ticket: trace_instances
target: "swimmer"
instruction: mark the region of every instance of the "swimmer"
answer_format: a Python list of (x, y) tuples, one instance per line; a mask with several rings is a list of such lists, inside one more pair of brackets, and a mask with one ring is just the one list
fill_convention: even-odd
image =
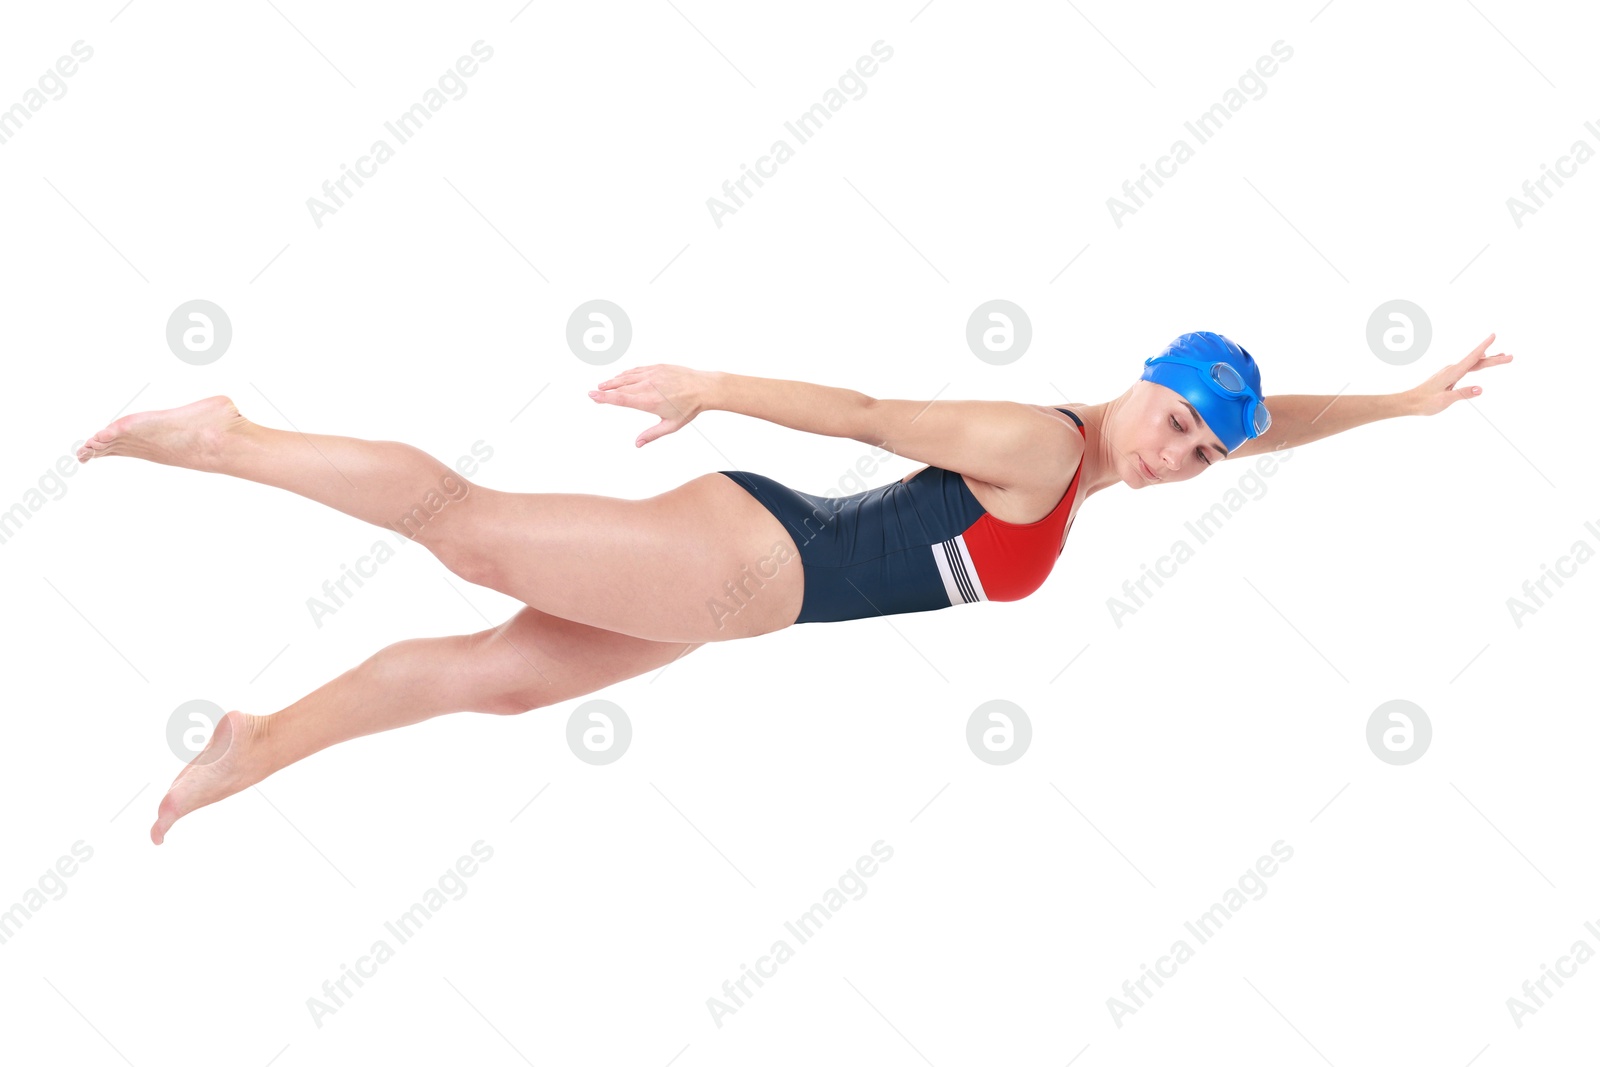
[(1482, 389), (1456, 385), (1466, 374), (1511, 361), (1510, 354), (1485, 355), (1493, 338), (1404, 393), (1364, 396), (1264, 395), (1254, 359), (1220, 333), (1186, 333), (1145, 362), (1141, 376), (1119, 397), (1097, 404), (1057, 406), (1004, 401), (879, 399), (845, 388), (664, 365), (637, 366), (598, 383), (591, 400), (656, 416), (635, 440), (639, 447), (680, 429), (704, 411), (734, 411), (798, 431), (852, 439), (926, 465), (898, 480), (842, 498), (807, 494), (750, 471), (711, 471), (648, 499), (626, 499), (583, 493), (513, 493), (477, 486), (413, 445), (273, 429), (246, 419), (226, 395), (119, 418), (87, 440), (77, 460), (124, 456), (273, 485), (417, 540), (460, 579), (508, 594), (525, 605), (502, 624), (473, 633), (399, 641), (274, 714), (228, 711), (161, 800), (149, 836), (159, 846), (176, 821), (332, 744), (462, 710), (507, 716), (567, 701), (672, 662), (706, 643), (761, 636), (797, 623), (841, 621), (1028, 596), (1046, 580), (1084, 500), (1116, 484), (1136, 489), (1190, 480), (1220, 462), (1303, 445), (1388, 417), (1435, 414)]

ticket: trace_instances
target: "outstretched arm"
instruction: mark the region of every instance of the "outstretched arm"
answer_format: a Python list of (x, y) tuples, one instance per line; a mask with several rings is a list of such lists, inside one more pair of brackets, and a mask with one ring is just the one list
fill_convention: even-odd
[(1078, 464), (1083, 439), (1065, 423), (1019, 403), (981, 400), (935, 401), (879, 399), (855, 390), (799, 381), (702, 371), (673, 365), (636, 367), (605, 381), (588, 394), (597, 402), (636, 408), (657, 415), (661, 421), (641, 432), (635, 442), (640, 446), (683, 427), (703, 410), (728, 410), (804, 432), (853, 439), (929, 465), (942, 467), (1008, 488), (1069, 477)]
[(1268, 395), (1264, 400), (1273, 420), (1266, 434), (1244, 442), (1225, 457), (1230, 460), (1303, 445), (1371, 422), (1412, 413), (1405, 405), (1405, 394), (1359, 395)]
[(943, 468), (1009, 488), (1070, 478), (1082, 452), (1082, 438), (1065, 423), (1019, 403), (1006, 401), (881, 399), (852, 390), (808, 383), (717, 373), (706, 407), (738, 412), (798, 430), (856, 440), (922, 463)]
[(1481, 344), (1459, 362), (1447, 366), (1416, 387), (1400, 393), (1379, 395), (1269, 395), (1264, 400), (1273, 420), (1270, 429), (1261, 437), (1246, 441), (1226, 457), (1232, 459), (1301, 446), (1368, 423), (1395, 416), (1435, 414), (1459, 400), (1473, 398), (1481, 393), (1480, 387), (1456, 387), (1465, 374), (1511, 361), (1512, 354), (1484, 355), (1495, 336), (1492, 332)]
[(854, 438), (865, 426), (865, 412), (874, 398), (855, 390), (802, 381), (758, 377), (716, 371), (708, 376), (710, 385), (705, 400), (706, 410), (723, 410), (743, 414), (791, 429), (833, 437)]
[(656, 416), (661, 421), (637, 434), (636, 447), (681, 429), (704, 410), (726, 410), (741, 413), (793, 429), (834, 437), (855, 437), (865, 424), (864, 413), (874, 399), (858, 391), (793, 380), (763, 378), (664, 364), (634, 367), (602, 382), (587, 394), (596, 402), (640, 409)]
[(587, 395), (596, 402), (634, 408), (656, 415), (660, 421), (637, 434), (637, 447), (683, 428), (702, 411), (719, 409), (740, 412), (793, 429), (837, 437), (852, 437), (863, 424), (863, 414), (872, 399), (860, 392), (799, 381), (753, 377), (666, 364), (634, 367), (604, 381)]

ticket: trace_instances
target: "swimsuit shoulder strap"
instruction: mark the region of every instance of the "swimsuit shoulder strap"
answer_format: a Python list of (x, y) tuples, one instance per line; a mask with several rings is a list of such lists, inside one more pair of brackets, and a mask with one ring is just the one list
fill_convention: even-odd
[(1084, 427), (1083, 421), (1074, 413), (1068, 409), (1059, 407), (1055, 409), (1068, 415), (1077, 425), (1081, 431)]

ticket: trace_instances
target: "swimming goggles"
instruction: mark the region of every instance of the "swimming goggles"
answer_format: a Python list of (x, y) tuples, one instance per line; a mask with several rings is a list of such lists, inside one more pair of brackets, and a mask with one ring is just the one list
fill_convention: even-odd
[(1146, 359), (1147, 366), (1163, 362), (1169, 362), (1196, 369), (1213, 392), (1228, 399), (1242, 402), (1244, 423), (1251, 438), (1261, 437), (1271, 425), (1271, 416), (1263, 401), (1245, 382), (1237, 370), (1229, 363), (1221, 360), (1205, 363), (1170, 354), (1164, 354)]

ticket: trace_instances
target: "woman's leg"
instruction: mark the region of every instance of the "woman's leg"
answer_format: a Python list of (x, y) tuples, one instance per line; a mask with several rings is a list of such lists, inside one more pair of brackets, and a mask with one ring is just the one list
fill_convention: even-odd
[(403, 443), (284, 431), (257, 425), (241, 416), (227, 396), (215, 396), (184, 407), (125, 416), (94, 435), (79, 453), (80, 462), (106, 455), (128, 455), (278, 486), (410, 537), (427, 547), (454, 573), (554, 615), (652, 641), (703, 642), (753, 636), (790, 626), (800, 611), (803, 587), (797, 548), (785, 527), (743, 488), (721, 474), (707, 474), (653, 498), (632, 500), (577, 493), (507, 493), (476, 486), (427, 453)]
[(476, 487), (436, 458), (406, 443), (287, 431), (259, 425), (241, 416), (227, 396), (215, 396), (179, 408), (135, 413), (120, 418), (90, 437), (78, 454), (80, 462), (109, 455), (123, 455), (201, 471), (225, 474), (282, 488), (420, 542), (455, 571), (451, 541), (462, 525), (459, 506)]
[(279, 712), (258, 716), (228, 711), (203, 751), (179, 774), (160, 803), (150, 837), (158, 845), (178, 818), (256, 783), (284, 767), (332, 744), (458, 711), (512, 714), (569, 700), (674, 661), (700, 645), (651, 642), (524, 608), (501, 626), (473, 634), (402, 641), (388, 647)]

